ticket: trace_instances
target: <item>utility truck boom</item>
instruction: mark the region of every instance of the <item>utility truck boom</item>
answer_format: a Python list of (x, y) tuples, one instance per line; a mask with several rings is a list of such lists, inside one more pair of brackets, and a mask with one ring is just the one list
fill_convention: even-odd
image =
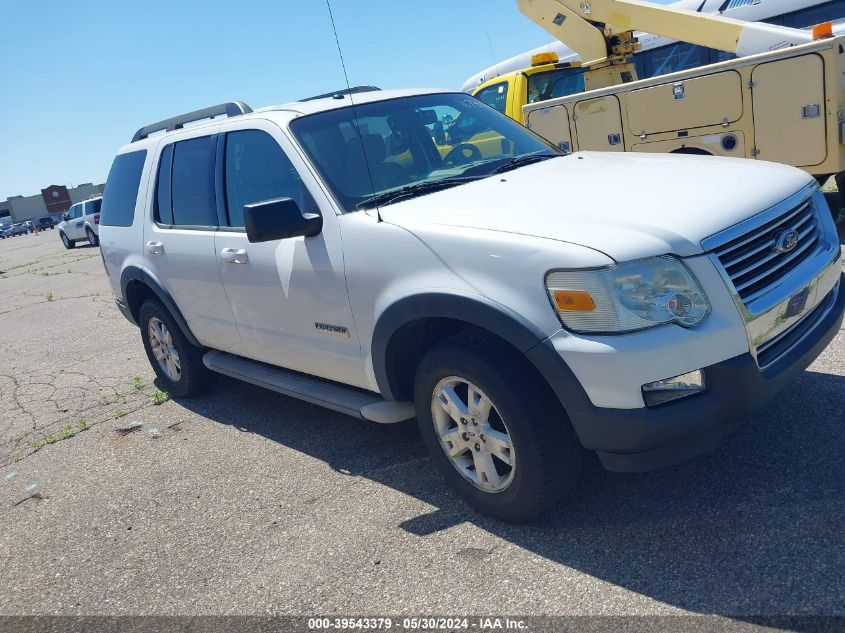
[(633, 32), (639, 30), (735, 54), (740, 57), (810, 42), (812, 38), (811, 34), (801, 30), (758, 22), (746, 22), (715, 15), (666, 7), (633, 0), (517, 0), (518, 7), (523, 14), (557, 39), (565, 43), (578, 53), (585, 66), (604, 61), (625, 61), (638, 48)]

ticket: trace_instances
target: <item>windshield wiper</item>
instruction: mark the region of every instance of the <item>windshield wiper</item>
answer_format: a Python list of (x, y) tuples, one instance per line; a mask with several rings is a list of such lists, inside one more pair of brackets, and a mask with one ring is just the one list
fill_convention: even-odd
[(564, 154), (548, 153), (543, 153), (527, 154), (512, 158), (503, 164), (488, 172), (490, 174), (497, 174), (512, 170), (550, 158), (562, 156)]
[(410, 198), (459, 185), (485, 177), (486, 176), (455, 176), (437, 180), (425, 181), (407, 185), (379, 193), (363, 200), (355, 205), (357, 210), (365, 209), (390, 204), (406, 198)]

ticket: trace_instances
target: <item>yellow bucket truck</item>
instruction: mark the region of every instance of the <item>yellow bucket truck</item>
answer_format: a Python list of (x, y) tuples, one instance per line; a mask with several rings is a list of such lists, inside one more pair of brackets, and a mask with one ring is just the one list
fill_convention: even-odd
[[(555, 53), (536, 54), (531, 67), (492, 78), (473, 90), (473, 95), (501, 110), (565, 150), (664, 152), (727, 156), (772, 161), (800, 167), (821, 180), (845, 172), (845, 110), (845, 37), (834, 37), (830, 23), (819, 25), (811, 32), (755, 22), (748, 22), (628, 0), (518, 0), (519, 11), (581, 55), (581, 63), (558, 63)], [(640, 30), (736, 54), (736, 59), (638, 81), (632, 58), (639, 45), (633, 29)]]

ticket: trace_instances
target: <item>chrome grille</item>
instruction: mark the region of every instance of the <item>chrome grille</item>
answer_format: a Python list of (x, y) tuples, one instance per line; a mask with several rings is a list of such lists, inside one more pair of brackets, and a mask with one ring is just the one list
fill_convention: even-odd
[[(739, 297), (746, 306), (762, 295), (813, 254), (812, 246), (819, 238), (819, 224), (812, 197), (808, 197), (775, 218), (749, 232), (734, 238), (715, 249), (715, 254), (734, 286)], [(779, 236), (789, 228), (799, 233), (795, 247), (786, 252), (780, 252), (775, 247)]]

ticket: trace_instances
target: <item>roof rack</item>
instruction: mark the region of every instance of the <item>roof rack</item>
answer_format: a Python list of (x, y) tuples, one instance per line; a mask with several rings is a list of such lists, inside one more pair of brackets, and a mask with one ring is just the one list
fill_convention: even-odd
[(242, 101), (233, 101), (198, 110), (150, 124), (139, 129), (132, 138), (133, 143), (146, 138), (152, 133), (160, 131), (171, 131), (183, 128), (185, 124), (206, 119), (212, 119), (217, 116), (225, 115), (231, 117), (251, 113), (252, 109)]
[(376, 86), (362, 85), (318, 95), (299, 100), (299, 102), (305, 102), (318, 99), (331, 98), (339, 99), (344, 96), (354, 94), (381, 90)]

